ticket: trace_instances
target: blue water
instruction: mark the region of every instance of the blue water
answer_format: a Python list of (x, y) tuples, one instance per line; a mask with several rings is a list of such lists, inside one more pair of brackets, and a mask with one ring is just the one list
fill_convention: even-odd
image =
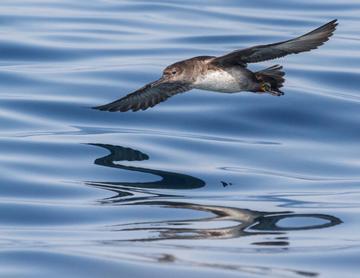
[[(359, 273), (360, 243), (360, 91), (360, 2), (355, 0), (243, 1), (197, 0), (143, 1), (1, 0), (0, 8), (0, 277), (150, 277), (354, 277)], [(287, 39), (309, 31), (335, 18), (339, 20), (338, 30), (327, 44), (315, 51), (250, 66), (253, 71), (278, 63), (283, 65), (287, 75), (284, 97), (244, 93), (228, 95), (195, 90), (174, 97), (146, 112), (110, 113), (89, 108), (110, 102), (157, 78), (165, 66), (179, 60), (199, 55), (219, 55), (235, 49)]]

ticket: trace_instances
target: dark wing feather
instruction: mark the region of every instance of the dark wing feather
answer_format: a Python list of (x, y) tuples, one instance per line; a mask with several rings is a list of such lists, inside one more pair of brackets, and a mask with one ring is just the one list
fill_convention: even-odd
[(159, 103), (164, 101), (173, 95), (187, 91), (191, 89), (189, 85), (185, 83), (175, 82), (165, 82), (160, 79), (160, 80), (150, 83), (132, 93), (131, 93), (124, 97), (111, 103), (101, 106), (95, 107), (93, 108), (104, 111), (117, 112), (115, 111), (125, 112), (129, 110), (136, 111), (140, 110), (145, 110), (150, 107), (152, 107)]
[(277, 43), (265, 45), (259, 45), (241, 50), (237, 50), (223, 56), (218, 57), (211, 63), (226, 64), (241, 64), (246, 65), (246, 63), (255, 63), (282, 57), (291, 54), (295, 54), (308, 51), (315, 49), (325, 43), (333, 34), (337, 25), (337, 19), (330, 22), (308, 33), (297, 38)]

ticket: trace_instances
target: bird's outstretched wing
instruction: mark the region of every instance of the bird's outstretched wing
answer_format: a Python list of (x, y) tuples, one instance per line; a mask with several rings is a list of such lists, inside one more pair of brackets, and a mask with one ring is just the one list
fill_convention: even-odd
[(237, 50), (223, 56), (218, 57), (213, 60), (212, 63), (224, 65), (239, 64), (245, 65), (248, 63), (255, 63), (282, 57), (291, 54), (295, 54), (308, 51), (315, 49), (325, 43), (333, 34), (337, 25), (337, 20), (334, 20), (306, 34), (296, 38), (282, 42), (265, 45), (259, 45), (241, 50)]
[(95, 107), (93, 108), (104, 111), (117, 112), (115, 111), (125, 112), (129, 110), (136, 111), (140, 110), (145, 110), (150, 107), (152, 107), (159, 103), (164, 101), (170, 97), (176, 94), (188, 91), (192, 88), (187, 83), (175, 82), (168, 82), (161, 79), (156, 81), (148, 84), (134, 92), (129, 94), (122, 98), (113, 102), (102, 106)]

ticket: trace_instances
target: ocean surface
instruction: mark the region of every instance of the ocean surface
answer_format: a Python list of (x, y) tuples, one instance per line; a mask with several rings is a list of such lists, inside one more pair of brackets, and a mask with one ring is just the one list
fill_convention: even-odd
[[(148, 1), (82, 0), (0, 0), (0, 277), (316, 277), (356, 277), (360, 272), (360, 109), (360, 1), (341, 0), (255, 1), (186, 0)], [(199, 55), (219, 55), (240, 48), (289, 39), (307, 32), (335, 18), (340, 22), (333, 38), (318, 50), (263, 63), (248, 65), (254, 71), (276, 64), (282, 64), (286, 72), (285, 97), (249, 93), (225, 94), (197, 90), (176, 96), (145, 112), (111, 113), (90, 109), (114, 100), (159, 77), (164, 67), (176, 61)]]

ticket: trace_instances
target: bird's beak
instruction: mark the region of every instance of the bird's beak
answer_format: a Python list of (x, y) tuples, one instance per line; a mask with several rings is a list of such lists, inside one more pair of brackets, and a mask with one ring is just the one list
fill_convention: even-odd
[(167, 80), (163, 77), (161, 77), (161, 78), (155, 81), (151, 84), (152, 88), (154, 86), (156, 86), (166, 81)]

